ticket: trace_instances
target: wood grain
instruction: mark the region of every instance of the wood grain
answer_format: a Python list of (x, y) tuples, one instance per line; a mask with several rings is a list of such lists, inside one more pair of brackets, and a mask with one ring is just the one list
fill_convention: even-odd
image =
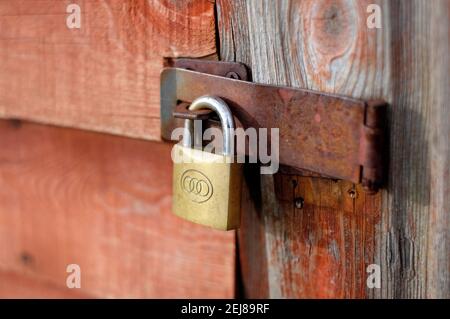
[(55, 298), (59, 299), (66, 298), (76, 299), (83, 298), (92, 298), (91, 296), (79, 293), (78, 289), (69, 289), (43, 281), (37, 279), (32, 276), (20, 275), (14, 272), (4, 272), (0, 271), (0, 298), (50, 298), (54, 299)]
[[(295, 86), (369, 99), (383, 98), (390, 103), (390, 174), (387, 189), (377, 196), (362, 195), (350, 202), (350, 206), (344, 204), (349, 201), (344, 192), (349, 184), (305, 177), (292, 177), (299, 184), (294, 190), (310, 200), (300, 212), (292, 206), (292, 187), (289, 176), (263, 177), (260, 186), (254, 183), (256, 197), (245, 201), (243, 210), (248, 221), (240, 232), (240, 247), (244, 292), (249, 297), (389, 297), (433, 297), (448, 298), (450, 293), (449, 189), (448, 185), (449, 149), (448, 73), (449, 25), (450, 2), (444, 0), (422, 1), (358, 1), (354, 0), (242, 1), (219, 0), (217, 4), (221, 59), (244, 62), (251, 67), (255, 82)], [(365, 267), (372, 263), (381, 265), (382, 289), (365, 289)], [(366, 26), (367, 6), (373, 3), (380, 5), (382, 12), (382, 29), (370, 29)], [(288, 185), (288, 192), (274, 196), (279, 180)], [(247, 267), (256, 258), (265, 269)], [(264, 240), (248, 242), (255, 236)]]
[[(199, 57), (215, 55), (214, 3), (206, 0), (183, 1), (147, 0), (100, 0), (58, 1), (50, 0), (28, 1), (21, 0), (9, 1), (0, 1), (0, 117), (25, 119), (46, 123), (154, 140), (159, 140), (159, 75), (164, 63), (164, 57)], [(66, 7), (73, 2), (81, 7), (81, 29), (69, 29), (66, 25)]]
[[(380, 195), (367, 195), (360, 187), (344, 181), (335, 181), (317, 178), (280, 175), (275, 177), (275, 183), (265, 184), (265, 189), (274, 188), (273, 192), (277, 193), (275, 211), (268, 210), (264, 213), (268, 218), (267, 228), (269, 248), (267, 248), (270, 267), (269, 276), (276, 285), (271, 286), (270, 294), (277, 296), (315, 298), (361, 298), (365, 296), (366, 278), (366, 265), (373, 263), (376, 226), (380, 217)], [(299, 208), (294, 205), (297, 198), (303, 198), (303, 207)], [(282, 239), (288, 237), (289, 243)]]
[[(182, 220), (171, 214), (171, 170), (170, 145), (60, 128), (9, 121), (0, 121), (0, 273), (5, 273), (6, 282), (0, 281), (0, 296), (55, 296), (52, 292), (53, 288), (69, 297), (76, 294), (93, 297), (224, 298), (233, 297), (235, 292), (235, 232), (219, 232)], [(74, 291), (66, 288), (66, 266), (73, 263), (81, 267), (81, 289)]]
[(391, 171), (388, 190), (383, 195), (383, 216), (378, 244), (380, 248), (380, 260), (385, 275), (382, 296), (406, 298), (450, 298), (450, 201), (449, 178), (450, 156), (450, 129), (449, 125), (450, 115), (448, 104), (450, 98), (449, 81), (450, 67), (449, 63), (450, 33), (449, 25), (450, 11), (450, 2), (444, 0), (416, 1), (399, 1), (383, 3), (391, 24), (390, 69), (386, 69), (391, 79), (391, 85), (385, 88), (383, 93), (387, 96), (392, 104), (391, 121), (391, 150), (390, 163)]

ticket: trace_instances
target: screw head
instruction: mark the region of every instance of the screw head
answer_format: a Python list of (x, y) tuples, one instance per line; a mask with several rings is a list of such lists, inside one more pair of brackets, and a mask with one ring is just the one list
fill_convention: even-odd
[(348, 190), (348, 192), (349, 196), (353, 199), (357, 198), (358, 195), (356, 190), (355, 189), (352, 189)]
[(294, 203), (296, 208), (298, 209), (302, 209), (304, 205), (304, 199), (302, 197), (298, 197), (294, 199)]

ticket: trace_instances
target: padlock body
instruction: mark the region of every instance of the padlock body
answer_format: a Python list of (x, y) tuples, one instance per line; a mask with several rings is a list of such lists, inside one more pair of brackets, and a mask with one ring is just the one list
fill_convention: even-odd
[(231, 163), (232, 159), (229, 156), (214, 154), (195, 149), (185, 147), (178, 144), (174, 146), (173, 153), (177, 156), (183, 158), (184, 161), (180, 163), (174, 162), (173, 179), (173, 211), (176, 215), (189, 221), (222, 230), (229, 230), (238, 228), (240, 224), (240, 208), (242, 177), (242, 164), (238, 163)]

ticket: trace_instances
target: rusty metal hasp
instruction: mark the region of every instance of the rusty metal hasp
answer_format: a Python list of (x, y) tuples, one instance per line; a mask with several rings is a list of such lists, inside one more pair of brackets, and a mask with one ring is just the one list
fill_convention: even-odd
[(164, 140), (170, 140), (173, 129), (177, 127), (183, 127), (183, 118), (208, 120), (213, 114), (209, 111), (190, 111), (186, 108), (190, 102), (203, 95), (215, 95), (226, 101), (238, 122), (244, 128), (252, 127), (259, 128), (279, 128), (279, 163), (299, 170), (312, 172), (317, 175), (346, 180), (361, 184), (369, 191), (376, 191), (381, 187), (384, 179), (387, 146), (385, 141), (386, 103), (382, 101), (366, 101), (303, 89), (254, 83), (246, 80), (250, 77), (244, 64), (227, 62), (181, 59), (174, 61), (173, 66), (165, 68), (161, 75), (161, 135)]

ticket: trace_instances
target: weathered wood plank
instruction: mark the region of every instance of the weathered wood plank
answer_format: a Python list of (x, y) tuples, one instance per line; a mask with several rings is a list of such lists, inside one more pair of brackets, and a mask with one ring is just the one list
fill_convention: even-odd
[[(240, 254), (243, 266), (254, 255), (263, 255), (267, 269), (243, 268), (244, 293), (249, 297), (328, 298), (365, 297), (365, 267), (374, 261), (374, 248), (375, 228), (380, 216), (380, 196), (367, 195), (358, 190), (359, 197), (351, 198), (348, 191), (354, 187), (351, 183), (279, 174), (276, 178), (262, 176), (261, 187), (261, 199), (257, 209), (252, 209), (258, 200), (252, 198), (244, 203), (244, 213), (254, 216), (253, 222), (245, 224), (240, 233)], [(352, 63), (359, 63), (364, 66), (370, 56), (358, 54), (360, 43), (367, 39), (362, 22), (355, 25), (353, 13), (355, 3), (312, 1), (218, 1), (219, 27), (221, 38), (221, 59), (242, 61), (251, 67), (254, 80), (258, 82), (294, 86), (331, 92), (348, 94), (347, 77), (353, 77), (350, 86), (357, 86), (368, 73), (371, 78), (377, 69), (369, 67), (366, 73), (353, 70)], [(259, 233), (265, 234), (263, 241), (247, 244), (249, 235), (262, 228)], [(256, 295), (254, 288), (265, 275), (269, 284)], [(304, 205), (302, 209), (295, 208), (295, 200), (298, 196), (304, 198)], [(361, 40), (351, 36), (361, 28)], [(330, 66), (333, 62), (339, 64), (339, 68)], [(261, 275), (254, 274), (255, 270)]]
[(378, 243), (380, 251), (380, 260), (384, 275), (382, 296), (408, 298), (417, 297), (450, 298), (450, 196), (449, 185), (450, 149), (449, 143), (450, 131), (449, 125), (450, 115), (448, 104), (450, 98), (449, 81), (450, 67), (449, 62), (450, 36), (449, 22), (450, 14), (450, 2), (445, 0), (417, 1), (391, 1), (383, 2), (383, 9), (390, 22), (391, 33), (390, 68), (391, 85), (382, 91), (392, 104), (391, 119), (391, 150), (390, 163), (391, 171), (388, 190), (383, 196), (384, 201), (383, 216)]
[[(165, 57), (199, 57), (215, 55), (214, 3), (206, 0), (189, 1), (103, 0), (57, 1), (51, 0), (29, 1), (0, 1), (0, 118), (21, 118), (41, 122), (154, 140), (159, 140), (159, 76)], [(65, 23), (69, 15), (66, 11), (67, 5), (76, 3), (81, 7), (81, 29), (69, 29)]]
[[(355, 198), (352, 210), (340, 204), (346, 200), (343, 184), (335, 190), (333, 182), (303, 177), (295, 177), (304, 196), (316, 199), (311, 205), (306, 205), (300, 214), (292, 206), (291, 197), (286, 203), (275, 195), (274, 181), (269, 177), (263, 177), (259, 207), (252, 198), (244, 203), (244, 214), (251, 214), (254, 222), (246, 224), (240, 233), (240, 254), (243, 265), (255, 255), (266, 260), (267, 270), (244, 268), (244, 291), (249, 296), (298, 297), (448, 297), (450, 293), (449, 189), (448, 185), (449, 149), (448, 70), (449, 30), (448, 26), (450, 3), (444, 0), (422, 1), (339, 1), (313, 0), (285, 1), (239, 1), (219, 0), (217, 4), (221, 59), (244, 62), (252, 68), (254, 81), (295, 86), (369, 99), (382, 98), (391, 103), (390, 120), (390, 176), (386, 191), (374, 197), (366, 195)], [(380, 264), (382, 271), (382, 289), (364, 289), (365, 267), (372, 263)], [(370, 29), (366, 26), (368, 4), (381, 5), (382, 29)], [(254, 293), (257, 277), (267, 277), (266, 291)], [(266, 234), (264, 240), (250, 245), (247, 236), (256, 232)], [(289, 185), (289, 176), (280, 176), (281, 180)]]
[[(70, 296), (71, 290), (66, 287), (66, 266), (77, 263), (81, 268), (81, 289), (77, 290), (78, 294), (96, 297), (193, 297), (206, 297), (229, 298), (235, 295), (235, 233), (216, 231), (179, 219), (171, 213), (171, 170), (170, 145), (80, 131), (33, 124), (0, 121), (0, 272), (12, 273), (56, 288)], [(4, 284), (0, 283), (1, 294), (5, 296), (11, 280)], [(19, 288), (13, 296), (30, 296)]]

